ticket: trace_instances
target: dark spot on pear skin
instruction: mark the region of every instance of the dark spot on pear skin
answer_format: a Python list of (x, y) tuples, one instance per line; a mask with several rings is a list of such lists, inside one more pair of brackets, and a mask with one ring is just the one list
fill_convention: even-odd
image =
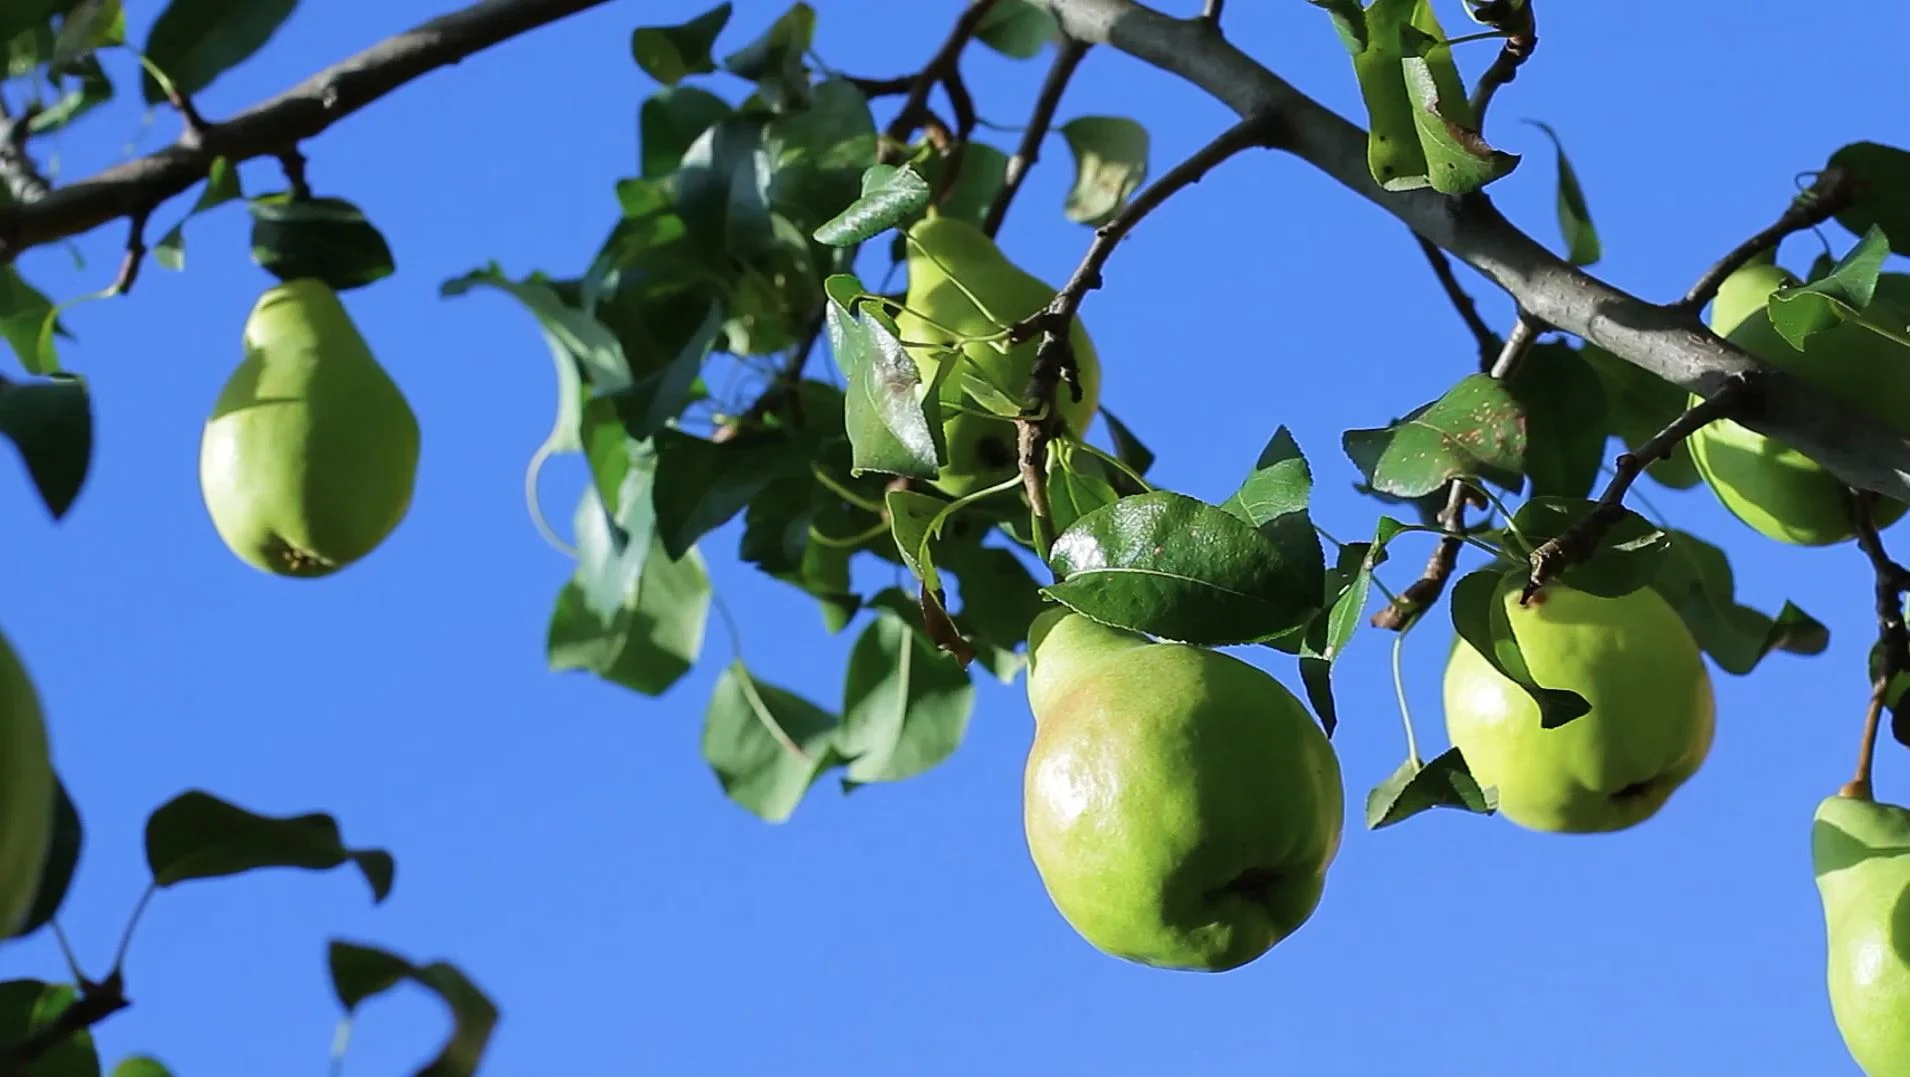
[(324, 576), (336, 571), (339, 566), (315, 554), (297, 547), (274, 534), (268, 542), (268, 548), (265, 552), (268, 560), (281, 566), (284, 575), (300, 578), (312, 578)]
[(1616, 802), (1622, 802), (1646, 796), (1654, 789), (1657, 783), (1654, 778), (1630, 784), (1611, 794), (1611, 799)]
[(1281, 872), (1265, 867), (1252, 867), (1245, 870), (1231, 880), (1212, 891), (1210, 896), (1218, 896), (1228, 893), (1238, 894), (1256, 903), (1264, 903), (1267, 895), (1282, 879)]

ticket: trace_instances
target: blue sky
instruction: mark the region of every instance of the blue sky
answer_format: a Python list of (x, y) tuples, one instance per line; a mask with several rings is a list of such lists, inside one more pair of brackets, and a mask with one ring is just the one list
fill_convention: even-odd
[[(268, 277), (246, 258), (247, 214), (234, 204), (192, 223), (183, 275), (149, 265), (131, 296), (74, 309), (65, 363), (94, 379), (99, 442), (91, 482), (65, 523), (47, 522), (18, 467), (0, 466), (8, 581), (0, 621), (47, 701), (58, 763), (86, 818), (88, 847), (63, 919), (89, 970), (102, 972), (145, 877), (140, 833), (147, 812), (185, 787), (201, 787), (263, 813), (334, 812), (351, 843), (388, 847), (399, 861), (395, 894), (376, 908), (356, 875), (280, 872), (184, 885), (156, 899), (126, 966), (134, 1006), (100, 1031), (105, 1057), (149, 1050), (184, 1075), (323, 1072), (337, 1014), (324, 968), (325, 939), (339, 935), (463, 966), (505, 1011), (485, 1072), (510, 1077), (579, 1073), (737, 1074), (1372, 1073), (1602, 1075), (1617, 1071), (1853, 1074), (1824, 1000), (1822, 924), (1807, 857), (1811, 810), (1850, 773), (1871, 632), (1867, 567), (1856, 549), (1779, 549), (1734, 521), (1705, 493), (1646, 488), (1653, 504), (1732, 554), (1741, 598), (1771, 612), (1791, 597), (1833, 628), (1828, 654), (1774, 657), (1747, 679), (1717, 673), (1720, 736), (1707, 766), (1654, 821), (1624, 834), (1585, 839), (1527, 834), (1503, 820), (1436, 812), (1376, 834), (1358, 828), (1359, 804), (1404, 755), (1382, 633), (1361, 633), (1337, 673), (1350, 828), (1319, 910), (1303, 931), (1251, 966), (1219, 977), (1146, 970), (1096, 953), (1049, 905), (1022, 844), (1019, 781), (1031, 726), (1022, 689), (984, 681), (966, 745), (925, 777), (844, 797), (825, 780), (785, 826), (769, 827), (727, 801), (697, 753), (703, 706), (730, 645), (713, 631), (700, 668), (659, 701), (543, 665), (544, 622), (569, 568), (526, 518), (520, 476), (552, 418), (551, 366), (532, 317), (497, 291), (441, 300), (439, 283), (495, 258), (509, 274), (580, 270), (614, 219), (613, 180), (636, 172), (635, 107), (653, 85), (629, 61), (628, 30), (696, 15), (703, 3), (613, 3), (425, 78), (307, 145), (315, 187), (359, 202), (393, 243), (398, 275), (348, 296), (354, 317), (418, 412), (425, 438), (416, 500), (406, 523), (374, 557), (325, 582), (274, 580), (243, 566), (219, 544), (199, 500), (195, 469), (200, 423), (238, 354), (240, 325)], [(1143, 223), (1083, 310), (1107, 368), (1103, 399), (1161, 455), (1152, 480), (1214, 501), (1225, 497), (1281, 422), (1313, 460), (1317, 520), (1342, 538), (1369, 531), (1377, 506), (1354, 495), (1338, 436), (1430, 400), (1468, 369), (1474, 348), (1402, 226), (1290, 158), (1239, 158)], [(1783, 207), (1798, 174), (1852, 139), (1910, 144), (1900, 73), (1859, 59), (1910, 33), (1910, 12), (1848, 0), (1748, 14), (1744, 4), (1691, 0), (1672, 23), (1644, 2), (1544, 6), (1540, 53), (1495, 105), (1494, 141), (1528, 157), (1493, 194), (1511, 216), (1557, 248), (1550, 144), (1522, 116), (1554, 124), (1585, 183), (1607, 255), (1595, 272), (1639, 294), (1668, 298)], [(764, 677), (834, 706), (851, 635), (825, 636), (810, 600), (734, 561), (735, 523), (705, 540), (718, 593), (739, 616), (747, 661)], [(261, 54), (199, 97), (208, 116), (223, 116), (440, 9), (444, 0), (306, 6)], [(1097, 49), (1060, 111), (1133, 116), (1152, 131), (1157, 175), (1232, 120), (1193, 88)], [(833, 66), (872, 77), (903, 73), (934, 48), (958, 4), (825, 0), (817, 47)], [(1291, 1), (1229, 4), (1228, 30), (1241, 45), (1344, 114), (1359, 115), (1353, 76), (1323, 14)], [(1010, 217), (1004, 243), (1033, 272), (1064, 278), (1090, 237), (1059, 213), (1071, 172), (1057, 137)], [(346, 1074), (405, 1073), (436, 1050), (446, 1026), (434, 999), (406, 989), (368, 1006), (355, 1031)], [(61, 179), (74, 179), (172, 137), (122, 103), (57, 142)], [(77, 242), (30, 252), (20, 266), (58, 300), (106, 286), (124, 231), (115, 224)], [(1019, 125), (1047, 64), (974, 51), (968, 76), (989, 119)], [(1443, 620), (1412, 636), (1404, 666), (1423, 741), (1438, 747)], [(0, 949), (0, 978), (62, 974), (45, 936)], [(567, 460), (543, 484), (554, 519), (567, 521), (580, 470)], [(764, 27), (782, 5), (740, 0), (725, 50)], [(1905, 752), (1885, 745), (1879, 794), (1910, 801)], [(1390, 580), (1403, 584), (1425, 550), (1400, 542)], [(274, 164), (245, 168), (249, 191), (279, 184)], [(1495, 325), (1510, 308), (1468, 275)], [(1808, 235), (1784, 248), (1800, 270), (1816, 252)], [(1289, 659), (1255, 653), (1291, 685)], [(1493, 45), (1462, 54), (1476, 74)], [(135, 40), (154, 13), (135, 4)]]

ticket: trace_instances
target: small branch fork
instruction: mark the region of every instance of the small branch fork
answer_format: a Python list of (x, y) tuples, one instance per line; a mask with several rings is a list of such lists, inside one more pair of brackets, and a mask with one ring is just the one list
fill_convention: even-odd
[(1865, 717), (1858, 759), (1852, 780), (1840, 788), (1840, 796), (1863, 800), (1873, 799), (1872, 772), (1875, 747), (1890, 685), (1898, 675), (1910, 671), (1910, 630), (1906, 629), (1903, 606), (1904, 594), (1910, 587), (1910, 570), (1887, 556), (1873, 516), (1878, 497), (1872, 492), (1851, 490), (1852, 506), (1857, 526), (1857, 542), (1872, 565), (1875, 576), (1875, 601), (1880, 657)]
[(1604, 534), (1624, 515), (1624, 495), (1649, 465), (1666, 457), (1689, 436), (1714, 421), (1756, 411), (1763, 388), (1761, 375), (1741, 374), (1731, 376), (1720, 390), (1692, 407), (1636, 449), (1619, 454), (1614, 464), (1614, 474), (1592, 511), (1575, 522), (1561, 534), (1537, 547), (1530, 556), (1530, 576), (1521, 594), (1521, 605), (1571, 565), (1588, 557)]
[(1829, 168), (1818, 174), (1812, 186), (1797, 196), (1774, 223), (1746, 240), (1705, 272), (1677, 306), (1694, 314), (1713, 298), (1726, 278), (1746, 265), (1761, 252), (1775, 246), (1794, 233), (1815, 227), (1850, 205), (1862, 188), (1862, 182), (1839, 169)]
[(1537, 48), (1538, 40), (1532, 0), (1517, 4), (1504, 0), (1473, 4), (1475, 18), (1507, 35), (1500, 52), (1480, 78), (1470, 102), (1477, 126), (1483, 129), (1486, 112), (1498, 90), (1515, 79), (1520, 68)]
[(0, 1077), (22, 1077), (32, 1071), (32, 1064), (79, 1032), (92, 1027), (132, 1004), (124, 992), (124, 982), (121, 973), (116, 970), (99, 983), (80, 981), (78, 997), (56, 1019), (18, 1043), (8, 1047), (0, 1047)]
[(1041, 145), (1048, 134), (1060, 102), (1071, 79), (1091, 46), (1064, 33), (1058, 42), (1056, 55), (1037, 98), (1029, 123), (1015, 152), (1006, 165), (1004, 186), (991, 205), (982, 228), (991, 238), (997, 235), (1011, 203), (1016, 196), (1026, 175), (1038, 159)]
[(1081, 392), (1071, 350), (1070, 327), (1087, 293), (1102, 285), (1102, 270), (1118, 245), (1134, 227), (1174, 195), (1196, 183), (1225, 161), (1248, 149), (1273, 146), (1284, 128), (1271, 114), (1244, 118), (1138, 193), (1132, 201), (1097, 229), (1085, 257), (1049, 305), (1016, 325), (1008, 335), (1011, 345), (1041, 335), (1018, 432), (1020, 472), (1038, 528), (1046, 528), (1052, 519), (1045, 484), (1046, 448), (1060, 419), (1054, 402), (1060, 385), (1065, 380), (1077, 401)]
[(909, 137), (931, 118), (929, 98), (935, 86), (941, 84), (950, 89), (951, 101), (960, 107), (957, 97), (967, 99), (965, 87), (958, 89), (948, 86), (950, 80), (960, 87), (959, 62), (962, 53), (997, 0), (973, 0), (957, 19), (948, 36), (938, 50), (912, 79), (904, 102), (884, 133), (881, 159), (891, 162), (904, 151)]
[[(1392, 631), (1404, 631), (1439, 598), (1456, 568), (1459, 555), (1464, 544), (1465, 523), (1464, 514), (1469, 505), (1484, 507), (1488, 501), (1464, 479), (1453, 479), (1447, 486), (1447, 502), (1436, 518), (1444, 534), (1418, 579), (1401, 591), (1395, 600), (1375, 613), (1368, 621), (1371, 626)], [(1489, 376), (1499, 380), (1509, 377), (1545, 328), (1537, 321), (1522, 311), (1494, 359), (1482, 365)], [(1491, 338), (1489, 329), (1481, 343), (1483, 350)], [(1436, 269), (1443, 258), (1434, 262)]]

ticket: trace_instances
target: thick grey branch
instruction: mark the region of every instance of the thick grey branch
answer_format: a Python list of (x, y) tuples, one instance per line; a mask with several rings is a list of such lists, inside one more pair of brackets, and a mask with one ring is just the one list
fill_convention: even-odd
[(1195, 84), (1240, 115), (1278, 117), (1278, 147), (1299, 157), (1499, 284), (1535, 319), (1592, 343), (1691, 392), (1710, 397), (1735, 374), (1762, 371), (1767, 389), (1760, 408), (1735, 417), (1742, 425), (1779, 438), (1822, 463), (1850, 485), (1910, 501), (1910, 441), (1877, 421), (1851, 413), (1824, 393), (1724, 342), (1687, 309), (1647, 302), (1570, 265), (1507, 220), (1483, 193), (1456, 199), (1428, 189), (1394, 192), (1380, 188), (1367, 169), (1365, 132), (1238, 50), (1201, 18), (1176, 19), (1130, 0), (1045, 0), (1066, 32), (1082, 40), (1109, 46)]
[(21, 251), (89, 231), (118, 218), (133, 216), (185, 191), (204, 178), (212, 160), (221, 155), (234, 162), (281, 154), (412, 80), (502, 42), (600, 4), (607, 0), (483, 0), (416, 26), (317, 73), (292, 88), (221, 123), (211, 124), (198, 137), (190, 130), (174, 145), (54, 190), (32, 203), (0, 206), (0, 263), (11, 262)]

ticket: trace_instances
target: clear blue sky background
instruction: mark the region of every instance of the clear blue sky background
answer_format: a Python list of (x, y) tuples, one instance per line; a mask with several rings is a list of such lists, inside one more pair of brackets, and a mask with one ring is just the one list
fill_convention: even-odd
[[(1647, 493), (1678, 524), (1723, 542), (1738, 566), (1741, 597), (1771, 611), (1791, 597), (1834, 628), (1822, 658), (1775, 657), (1747, 680), (1718, 675), (1720, 734), (1708, 765), (1656, 820), (1616, 837), (1528, 835), (1502, 820), (1436, 812), (1375, 835), (1358, 828), (1361, 802), (1403, 755), (1383, 633), (1360, 635), (1338, 673), (1350, 829), (1318, 913), (1302, 932), (1250, 967), (1220, 977), (1152, 971), (1093, 952), (1050, 907), (1022, 844), (1019, 777), (1032, 726), (1021, 689), (984, 681), (967, 744), (928, 776), (845, 798), (826, 780), (785, 827), (769, 827), (725, 800), (697, 752), (704, 702), (730, 648), (714, 630), (701, 667), (660, 702), (543, 666), (544, 621), (570, 565), (532, 530), (520, 475), (552, 418), (551, 366), (532, 317), (499, 292), (440, 300), (439, 282), (495, 258), (512, 274), (580, 270), (614, 220), (613, 180), (636, 171), (636, 105), (654, 87), (629, 61), (629, 29), (694, 16), (703, 3), (621, 0), (423, 79), (306, 146), (316, 186), (359, 202), (393, 242), (399, 274), (348, 298), (355, 318), (416, 406), (426, 437), (415, 506), (396, 536), (370, 560), (322, 583), (274, 580), (241, 565), (219, 543), (198, 500), (196, 441), (265, 275), (246, 258), (247, 214), (235, 204), (191, 224), (185, 274), (149, 265), (131, 297), (74, 309), (65, 362), (94, 379), (99, 434), (93, 477), (67, 522), (48, 523), (15, 464), (0, 466), (7, 579), (0, 622), (41, 686), (62, 770), (88, 823), (86, 854), (63, 920), (90, 970), (101, 973), (145, 877), (140, 830), (150, 809), (192, 785), (264, 812), (332, 811), (351, 841), (395, 852), (396, 893), (377, 908), (355, 874), (282, 872), (183, 886), (153, 902), (126, 967), (135, 1007), (103, 1028), (106, 1057), (151, 1050), (184, 1076), (323, 1072), (337, 1014), (324, 968), (325, 939), (340, 935), (462, 965), (505, 1010), (486, 1073), (826, 1074), (1300, 1073), (1318, 1076), (1657, 1073), (1853, 1074), (1824, 1001), (1822, 924), (1808, 864), (1809, 815), (1853, 761), (1871, 627), (1866, 567), (1856, 549), (1778, 549), (1728, 517), (1707, 494)], [(1434, 397), (1469, 367), (1473, 348), (1403, 227), (1297, 162), (1268, 153), (1239, 159), (1164, 209), (1128, 242), (1085, 311), (1109, 369), (1105, 401), (1161, 453), (1155, 480), (1216, 501), (1229, 493), (1277, 424), (1289, 424), (1317, 470), (1317, 518), (1343, 538), (1367, 532), (1377, 507), (1354, 496), (1338, 437)], [(1785, 205), (1798, 173), (1858, 137), (1910, 144), (1900, 75), (1876, 50), (1910, 33), (1910, 13), (1861, 0), (1752, 9), (1715, 0), (1544, 5), (1540, 53), (1497, 104), (1493, 140), (1528, 157), (1494, 197), (1556, 249), (1551, 149), (1522, 116), (1555, 124), (1583, 177), (1608, 255), (1595, 272), (1643, 295), (1666, 298)], [(823, 634), (810, 600), (735, 563), (736, 524), (707, 540), (717, 587), (741, 619), (748, 662), (763, 676), (834, 706), (850, 640)], [(219, 117), (449, 6), (447, 0), (305, 5), (267, 50), (200, 98)], [(1157, 174), (1232, 120), (1191, 87), (1102, 49), (1089, 57), (1061, 112), (1131, 115), (1152, 130)], [(823, 0), (818, 48), (834, 66), (877, 77), (913, 69), (939, 40), (958, 4)], [(1304, 3), (1236, 0), (1227, 27), (1240, 44), (1345, 114), (1359, 115), (1353, 76), (1323, 14)], [(1056, 138), (1010, 219), (1005, 242), (1034, 271), (1064, 277), (1090, 237), (1059, 214), (1071, 169)], [(371, 1006), (357, 1026), (347, 1074), (404, 1073), (435, 1051), (446, 1027), (432, 998), (408, 989)], [(61, 179), (74, 179), (173, 136), (169, 114), (148, 129), (125, 103), (59, 140)], [(115, 224), (77, 242), (30, 253), (21, 266), (57, 299), (109, 282), (124, 229)], [(1046, 66), (974, 51), (968, 76), (989, 119), (1019, 125)], [(1437, 680), (1448, 639), (1442, 618), (1411, 639), (1405, 665), (1424, 740), (1442, 747)], [(63, 974), (46, 936), (0, 950), (0, 977)], [(722, 48), (734, 48), (781, 11), (780, 3), (742, 0)], [(544, 483), (552, 518), (567, 523), (580, 471), (569, 461)], [(1881, 761), (1881, 792), (1910, 800), (1910, 764), (1891, 746)], [(1403, 542), (1390, 579), (1403, 584), (1425, 549)], [(253, 192), (281, 182), (264, 161), (243, 170)], [(1807, 236), (1785, 247), (1799, 269), (1816, 253)], [(1462, 60), (1476, 74), (1494, 47), (1478, 44)], [(1290, 659), (1253, 652), (1292, 684)], [(1478, 285), (1495, 325), (1510, 310)], [(139, 41), (156, 4), (130, 15)]]

